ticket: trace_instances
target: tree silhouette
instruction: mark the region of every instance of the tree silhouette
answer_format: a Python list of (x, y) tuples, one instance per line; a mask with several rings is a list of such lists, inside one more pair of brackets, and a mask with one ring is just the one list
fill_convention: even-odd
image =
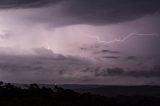
[(72, 90), (66, 89), (60, 88), (62, 87), (55, 86), (53, 89), (44, 87), (39, 87), (38, 84), (30, 84), (29, 88), (27, 89), (28, 88), (23, 89), (15, 86), (9, 83), (6, 83), (0, 82), (0, 105), (3, 106), (116, 106), (120, 105), (127, 106), (160, 106), (160, 95), (159, 97), (155, 97), (131, 96), (122, 96), (112, 97), (108, 97), (97, 95), (95, 95), (88, 93), (81, 94), (76, 92)]

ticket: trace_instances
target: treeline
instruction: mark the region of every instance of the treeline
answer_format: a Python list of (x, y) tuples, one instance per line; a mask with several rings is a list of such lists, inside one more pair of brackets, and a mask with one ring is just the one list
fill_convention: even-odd
[(130, 97), (126, 96), (108, 97), (97, 95), (95, 95), (88, 93), (81, 94), (74, 91), (68, 89), (64, 89), (57, 86), (54, 87), (54, 89), (44, 87), (40, 87), (36, 84), (30, 84), (28, 88), (23, 88), (17, 87), (9, 83), (6, 83), (0, 82), (0, 106), (116, 106), (120, 105), (125, 106), (160, 106), (160, 97), (150, 97), (136, 96)]

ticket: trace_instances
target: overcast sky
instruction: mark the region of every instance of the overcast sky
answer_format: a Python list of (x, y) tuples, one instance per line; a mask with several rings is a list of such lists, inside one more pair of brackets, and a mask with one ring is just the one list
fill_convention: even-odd
[(160, 84), (160, 8), (160, 0), (0, 0), (0, 80), (19, 83), (30, 83), (34, 82), (41, 83), (69, 83), (71, 84), (76, 83), (85, 84), (134, 85), (142, 85), (151, 84), (155, 85)]

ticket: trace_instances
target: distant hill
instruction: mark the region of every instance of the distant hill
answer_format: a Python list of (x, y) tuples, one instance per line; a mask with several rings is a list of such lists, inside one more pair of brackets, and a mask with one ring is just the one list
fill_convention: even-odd
[[(151, 86), (147, 85), (141, 86), (113, 86), (97, 85), (88, 85), (72, 84), (61, 84), (57, 86), (64, 88), (65, 89), (70, 89), (80, 93), (89, 93), (101, 95), (106, 96), (118, 96), (122, 95), (127, 96), (159, 96), (160, 98), (160, 86)], [(55, 85), (53, 84), (39, 84), (40, 87), (46, 86), (45, 87), (53, 89)], [(13, 84), (19, 87), (25, 88), (29, 86), (30, 85), (24, 84)]]
[[(79, 90), (80, 89), (90, 89), (102, 87), (105, 85), (88, 85), (74, 84), (58, 84), (56, 85), (65, 89)], [(52, 90), (55, 86), (55, 84), (37, 84), (41, 87), (43, 87), (44, 86), (48, 88), (52, 88)], [(29, 84), (20, 84), (15, 83), (12, 85), (18, 86), (16, 87), (27, 88), (29, 87)]]
[[(14, 84), (0, 82), (0, 106), (160, 106), (159, 86), (108, 86), (90, 85), (59, 85), (66, 88), (70, 88), (80, 90), (79, 92), (75, 92), (74, 90), (66, 89), (64, 89), (56, 85), (39, 84), (39, 85), (35, 83), (29, 85), (25, 84), (18, 84), (12, 85)], [(81, 92), (88, 92), (88, 91), (92, 93), (93, 91), (93, 94), (87, 93), (78, 93)], [(105, 94), (106, 95), (107, 93), (107, 96), (100, 96)], [(134, 96), (127, 96), (129, 95), (136, 95)], [(145, 96), (138, 96), (140, 95), (147, 95)], [(154, 97), (152, 96), (148, 96), (150, 95), (154, 95)], [(100, 95), (94, 95), (97, 94), (102, 94)], [(55, 87), (51, 89), (52, 86), (53, 87), (53, 86)], [(50, 88), (47, 88), (47, 86), (50, 87)], [(115, 96), (118, 95), (120, 96)]]
[(80, 89), (75, 89), (75, 91), (82, 93), (88, 92), (94, 94), (102, 95), (107, 96), (118, 96), (122, 95), (127, 96), (159, 96), (160, 98), (160, 86), (105, 86), (101, 87), (94, 88), (84, 89), (86, 88), (82, 89), (84, 88)]

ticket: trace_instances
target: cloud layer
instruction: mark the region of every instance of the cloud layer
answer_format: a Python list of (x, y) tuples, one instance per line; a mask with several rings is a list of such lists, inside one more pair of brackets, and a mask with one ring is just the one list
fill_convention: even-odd
[(85, 59), (72, 56), (65, 56), (60, 54), (56, 54), (49, 50), (42, 48), (40, 48), (35, 50), (35, 54), (29, 55), (7, 55), (1, 54), (0, 57), (0, 80), (3, 80), (9, 82), (28, 83), (32, 82), (45, 83), (80, 83), (84, 84), (89, 83), (93, 83), (93, 84), (97, 83), (110, 84), (107, 80), (111, 80), (112, 78), (119, 79), (112, 82), (115, 84), (119, 84), (119, 81), (121, 81), (121, 84), (128, 84), (128, 81), (127, 83), (125, 82), (126, 78), (130, 78), (135, 79), (132, 83), (137, 85), (137, 80), (144, 79), (140, 82), (143, 82), (143, 84), (145, 84), (149, 82), (155, 81), (155, 77), (159, 79), (160, 75), (159, 68), (157, 67), (153, 68), (155, 69), (145, 70), (127, 70), (120, 68), (108, 68), (108, 66), (104, 66), (100, 64), (95, 63)]
[(61, 0), (26, 0), (28, 1), (24, 0), (1, 0), (0, 3), (0, 7), (1, 9), (16, 8), (35, 8), (47, 6), (52, 5), (60, 1)]
[[(132, 79), (132, 82), (137, 84), (138, 82), (147, 83), (144, 81), (160, 83), (154, 79), (159, 79), (159, 68), (152, 69), (155, 65), (159, 65), (160, 58), (159, 54), (160, 50), (158, 46), (160, 41), (159, 36), (160, 14), (159, 16), (160, 11), (159, 0), (0, 0), (0, 80), (20, 82), (54, 82), (69, 83), (67, 82), (76, 83), (100, 83), (111, 84), (115, 83), (117, 84), (121, 83), (128, 84), (129, 79)], [(135, 36), (127, 36), (135, 32)], [(113, 43), (102, 44), (105, 42), (113, 42)], [(120, 40), (122, 42), (114, 42), (112, 41)], [(121, 68), (114, 68), (119, 67)]]
[(160, 70), (157, 66), (157, 68), (154, 68), (150, 70), (127, 70), (127, 71), (121, 68), (110, 68), (99, 70), (98, 69), (95, 73), (95, 76), (100, 76), (104, 77), (111, 76), (117, 76), (130, 77), (134, 77), (138, 78), (139, 77), (143, 77), (147, 78), (156, 77), (160, 78), (160, 71), (158, 70)]
[[(47, 82), (51, 83), (53, 81), (59, 82), (63, 82), (63, 80), (68, 78), (68, 80), (71, 79), (75, 79), (83, 76), (76, 74), (77, 71), (77, 73), (85, 67), (91, 65), (89, 61), (84, 59), (71, 56), (66, 56), (58, 54), (56, 54), (48, 50), (42, 49), (37, 49), (35, 52), (35, 54), (29, 55), (7, 55), (1, 54), (0, 57), (0, 71), (1, 75), (0, 76), (0, 80), (2, 80), (14, 82), (23, 82), (21, 83), (27, 82), (25, 83), (32, 82), (42, 82), (46, 83)], [(67, 76), (67, 74), (63, 76), (63, 75), (61, 74), (65, 72), (69, 74)], [(74, 72), (74, 73), (71, 72), (75, 71)]]
[[(60, 16), (61, 16), (58, 21), (57, 24), (62, 25), (82, 24), (102, 25), (119, 23), (137, 19), (147, 15), (151, 15), (155, 13), (159, 14), (160, 10), (159, 4), (159, 0), (132, 0), (118, 0), (120, 1), (114, 0), (66, 0), (26, 0), (1, 0), (0, 3), (0, 8), (3, 9), (23, 8), (35, 8), (50, 7), (46, 12), (50, 11), (49, 12), (48, 16), (45, 15), (47, 15), (42, 13), (42, 16), (49, 17), (50, 17), (50, 19), (48, 18), (44, 21), (51, 21), (53, 17), (54, 19), (56, 14)], [(60, 13), (61, 14), (57, 13), (54, 12), (55, 7)], [(59, 6), (54, 6), (57, 4)], [(66, 18), (62, 18), (62, 17), (64, 17)]]

